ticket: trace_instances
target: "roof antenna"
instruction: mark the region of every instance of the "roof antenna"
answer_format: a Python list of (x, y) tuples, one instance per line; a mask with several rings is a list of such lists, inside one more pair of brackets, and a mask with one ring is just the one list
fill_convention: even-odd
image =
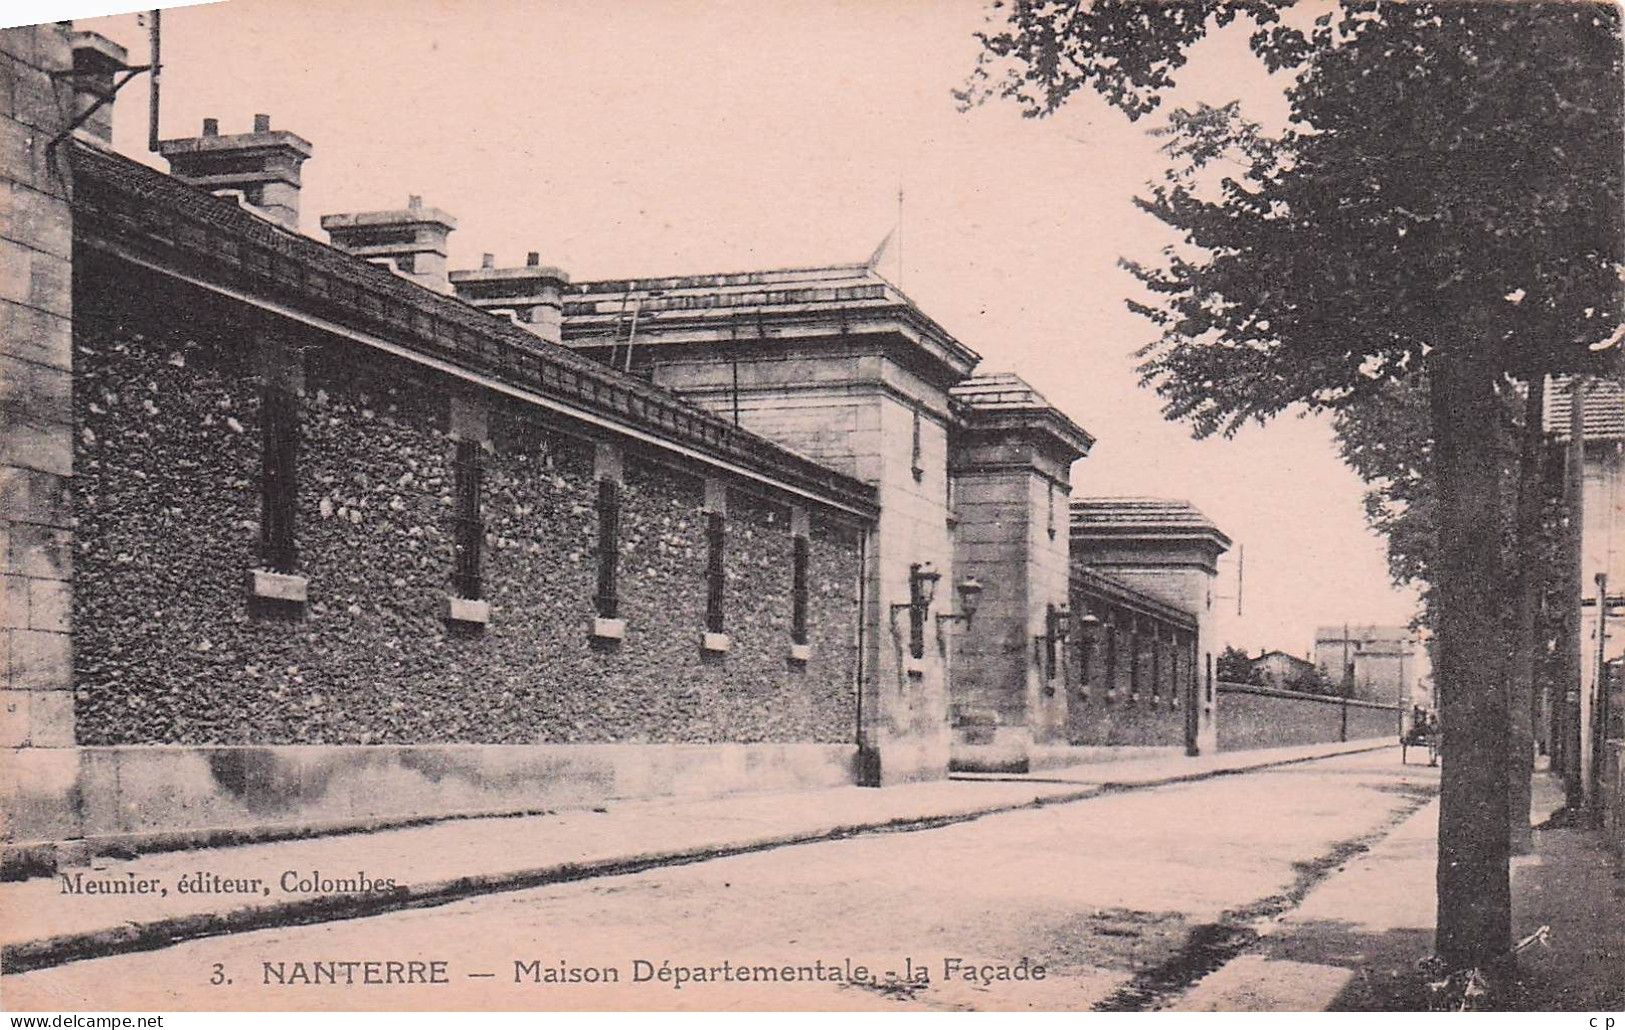
[(904, 267), (903, 263), (904, 189), (900, 179), (898, 191), (897, 244), (898, 259), (897, 288), (902, 289)]
[(872, 253), (867, 262), (867, 268), (871, 271), (878, 272), (885, 257), (894, 244), (896, 249), (898, 269), (893, 285), (901, 289), (903, 267), (902, 260), (903, 256), (902, 241), (903, 235), (904, 191), (900, 182), (897, 197), (897, 218), (895, 224)]

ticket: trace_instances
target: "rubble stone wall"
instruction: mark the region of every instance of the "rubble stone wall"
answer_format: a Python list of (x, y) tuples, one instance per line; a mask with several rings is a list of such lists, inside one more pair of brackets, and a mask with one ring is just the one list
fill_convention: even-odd
[(74, 604), (78, 744), (311, 745), (849, 743), (854, 739), (859, 530), (811, 515), (808, 661), (790, 661), (792, 540), (789, 499), (729, 489), (725, 556), (727, 653), (703, 653), (706, 552), (703, 469), (677, 470), (629, 448), (622, 490), (618, 585), (626, 638), (613, 646), (591, 640), (598, 526), (592, 443), (547, 423), (518, 401), (486, 397), (490, 440), (483, 459), (483, 597), (490, 605), (490, 623), (480, 629), (446, 621), (453, 560), (453, 454), (447, 386), (339, 341), (314, 345), (303, 352), (296, 520), (299, 573), (308, 579), (308, 601), (296, 612), (257, 609), (245, 584), (258, 563), (261, 425), (255, 337), (223, 330), (149, 328), (109, 304), (78, 322), (74, 414), (80, 474), (71, 491), (80, 527)]

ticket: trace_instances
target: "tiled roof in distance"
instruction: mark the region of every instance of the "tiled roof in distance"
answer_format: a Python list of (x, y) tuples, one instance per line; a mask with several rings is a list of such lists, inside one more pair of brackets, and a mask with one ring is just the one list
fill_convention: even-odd
[[(1617, 378), (1591, 377), (1586, 380), (1584, 391), (1583, 426), (1584, 438), (1589, 441), (1625, 440), (1625, 382)], [(1544, 428), (1547, 434), (1566, 441), (1570, 436), (1573, 402), (1572, 377), (1549, 377), (1545, 384)]]
[(1218, 534), (1228, 545), (1229, 539), (1214, 522), (1188, 501), (1145, 497), (1101, 497), (1097, 498), (1076, 498), (1071, 503), (1071, 526), (1074, 533), (1097, 531), (1185, 532)]

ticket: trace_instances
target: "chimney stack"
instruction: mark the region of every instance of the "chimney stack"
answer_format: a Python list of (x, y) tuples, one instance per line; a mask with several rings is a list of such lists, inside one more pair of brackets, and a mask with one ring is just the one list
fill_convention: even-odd
[(127, 66), (127, 49), (103, 36), (92, 31), (77, 31), (71, 36), (73, 65), (74, 113), (76, 119), (97, 104), (102, 104), (79, 128), (94, 141), (106, 145), (112, 143), (114, 74)]
[(406, 209), (326, 215), (321, 218), (321, 227), (328, 232), (334, 247), (395, 271), (441, 293), (451, 292), (446, 273), (446, 254), (447, 238), (457, 225), (455, 218), (437, 208), (425, 206), (420, 196), (410, 196)]
[(450, 272), (451, 285), (460, 299), (493, 315), (510, 317), (518, 324), (542, 339), (555, 344), (562, 342), (562, 294), (569, 281), (568, 275), (558, 268), (540, 265), (538, 252), (530, 252), (524, 267), (496, 268), (493, 255), (484, 255), (480, 269), (460, 270)]
[(271, 131), (269, 115), (256, 114), (253, 133), (219, 136), (218, 119), (205, 118), (201, 136), (160, 141), (158, 150), (170, 163), (172, 176), (218, 195), (235, 194), (277, 223), (297, 232), (301, 164), (313, 153), (311, 143), (288, 131)]

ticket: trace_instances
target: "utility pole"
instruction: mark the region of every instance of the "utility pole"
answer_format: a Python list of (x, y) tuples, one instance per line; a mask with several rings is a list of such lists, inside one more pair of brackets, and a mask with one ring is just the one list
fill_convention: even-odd
[(1606, 572), (1598, 572), (1595, 576), (1597, 615), (1597, 648), (1592, 709), (1590, 781), (1592, 787), (1590, 801), (1593, 812), (1600, 817), (1602, 813), (1604, 791), (1601, 787), (1606, 766), (1607, 731), (1610, 719), (1609, 706), (1610, 699), (1607, 666), (1608, 581)]

